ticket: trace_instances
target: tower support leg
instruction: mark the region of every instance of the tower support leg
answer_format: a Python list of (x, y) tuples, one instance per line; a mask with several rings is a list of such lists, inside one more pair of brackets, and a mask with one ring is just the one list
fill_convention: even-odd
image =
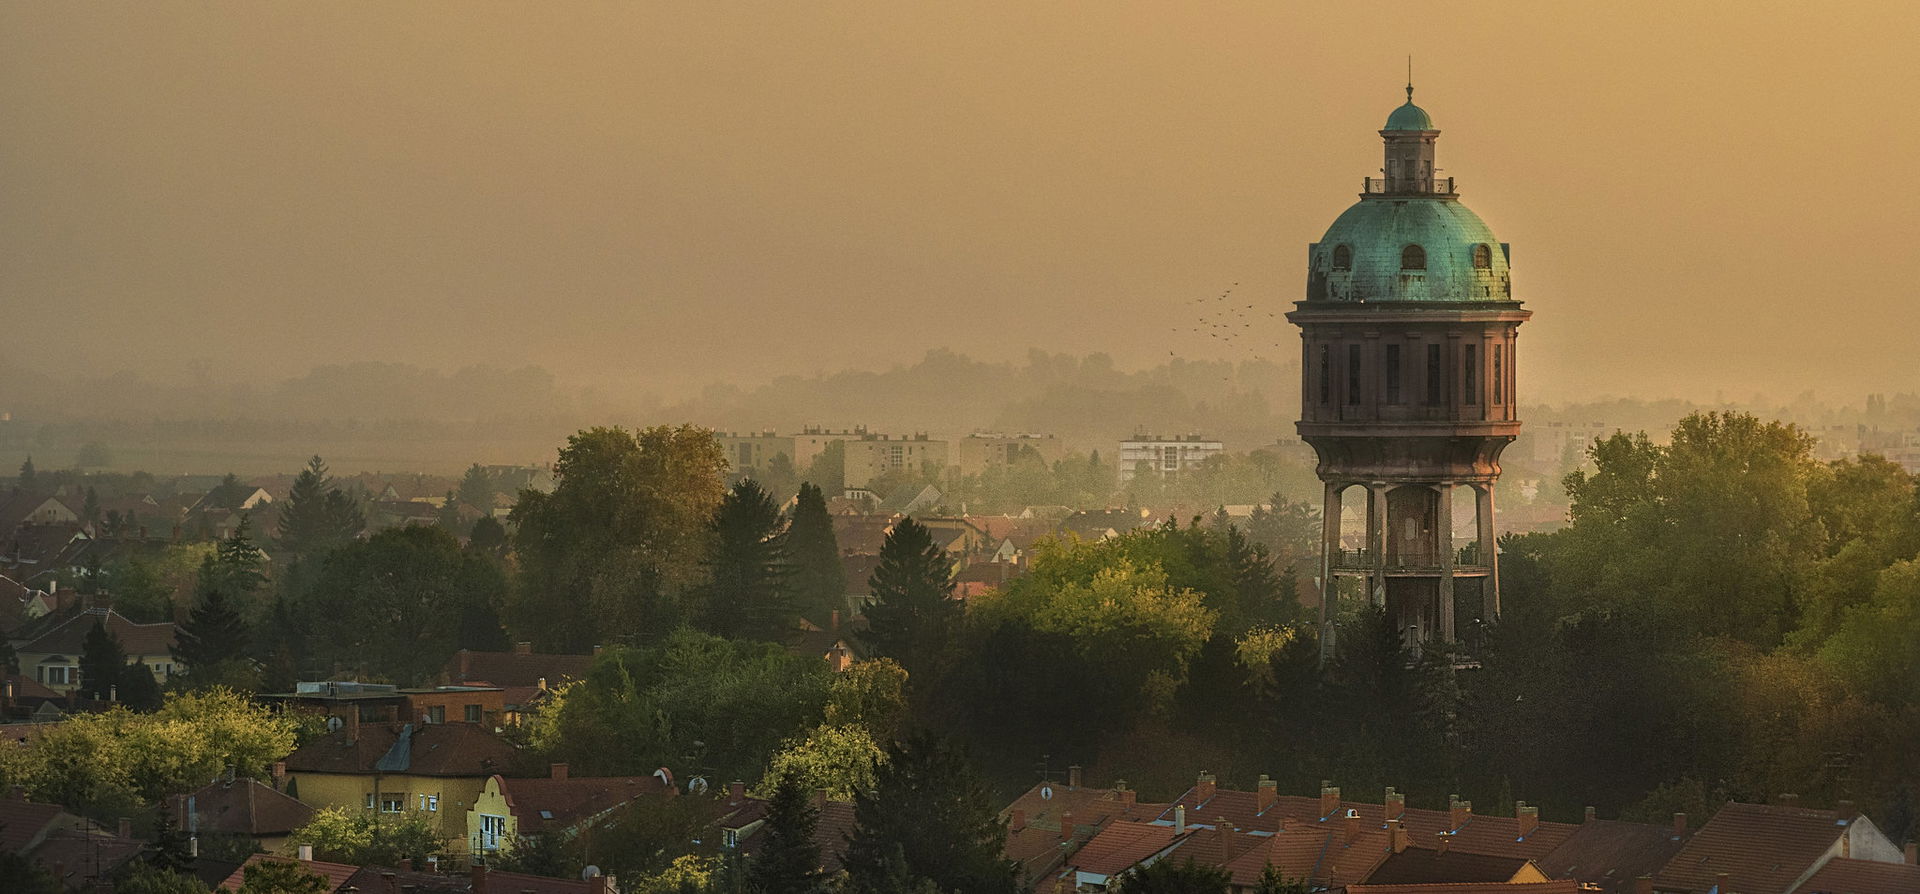
[(1440, 576), (1438, 588), (1438, 602), (1439, 642), (1452, 643), (1456, 640), (1454, 609), (1454, 586), (1455, 554), (1452, 531), (1453, 483), (1441, 483), (1437, 488), (1439, 495), (1435, 534), (1440, 564)]
[(1321, 660), (1323, 666), (1332, 655), (1334, 635), (1333, 624), (1336, 607), (1337, 590), (1335, 574), (1340, 547), (1342, 482), (1329, 481), (1325, 483), (1323, 501), (1323, 529), (1322, 533), (1319, 590), (1320, 600), (1318, 617)]
[(1479, 560), (1490, 569), (1482, 588), (1482, 617), (1488, 624), (1496, 621), (1500, 612), (1499, 577), (1493, 482), (1476, 485), (1479, 550)]

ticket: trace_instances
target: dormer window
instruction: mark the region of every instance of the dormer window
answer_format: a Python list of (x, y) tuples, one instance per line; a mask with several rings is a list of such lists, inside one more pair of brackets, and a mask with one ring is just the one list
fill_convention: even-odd
[(1351, 270), (1352, 262), (1352, 251), (1348, 245), (1340, 244), (1335, 247), (1332, 254), (1332, 269), (1339, 271), (1346, 271)]
[(1475, 269), (1486, 270), (1491, 269), (1491, 247), (1485, 244), (1475, 244), (1472, 250), (1472, 264)]
[(1401, 256), (1401, 270), (1425, 270), (1427, 265), (1424, 249), (1420, 245), (1411, 244), (1404, 247)]

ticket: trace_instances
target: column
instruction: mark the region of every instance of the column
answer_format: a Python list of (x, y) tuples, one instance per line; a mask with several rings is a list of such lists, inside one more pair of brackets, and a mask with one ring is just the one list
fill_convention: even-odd
[(1438, 541), (1440, 564), (1438, 619), (1440, 628), (1438, 634), (1440, 642), (1449, 643), (1455, 642), (1454, 589), (1455, 553), (1452, 541), (1452, 492), (1454, 485), (1450, 482), (1438, 484), (1439, 502), (1436, 523), (1436, 537)]
[(1368, 524), (1368, 546), (1371, 571), (1368, 579), (1369, 597), (1374, 606), (1386, 606), (1386, 559), (1389, 519), (1387, 493), (1388, 485), (1376, 481), (1367, 486), (1369, 501)]
[(1483, 619), (1488, 623), (1495, 621), (1500, 611), (1497, 542), (1497, 530), (1495, 524), (1494, 486), (1492, 481), (1476, 486), (1477, 512), (1480, 548), (1480, 562), (1488, 567), (1489, 572), (1483, 584)]
[(1334, 570), (1340, 545), (1341, 507), (1340, 500), (1341, 482), (1329, 481), (1325, 483), (1323, 502), (1323, 525), (1319, 584), (1320, 600), (1318, 621), (1320, 636), (1321, 662), (1325, 663), (1333, 653), (1333, 602), (1336, 597)]

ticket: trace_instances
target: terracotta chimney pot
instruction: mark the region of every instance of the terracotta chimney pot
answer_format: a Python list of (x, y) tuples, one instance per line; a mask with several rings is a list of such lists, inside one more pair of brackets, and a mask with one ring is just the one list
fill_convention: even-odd
[(1531, 837), (1539, 828), (1539, 812), (1538, 807), (1527, 805), (1522, 802), (1516, 808), (1516, 818), (1518, 822), (1518, 831), (1521, 838)]
[(1472, 803), (1455, 799), (1451, 799), (1449, 810), (1450, 830), (1457, 830), (1464, 826), (1472, 814)]
[(1323, 785), (1320, 794), (1320, 813), (1323, 818), (1330, 817), (1339, 809), (1341, 802), (1341, 791), (1337, 786)]
[(1204, 803), (1210, 800), (1216, 792), (1216, 779), (1212, 773), (1202, 772), (1198, 776), (1195, 788), (1196, 802)]
[(532, 642), (520, 641), (514, 644), (513, 650), (513, 654), (518, 655), (528, 655), (532, 654)]
[(1672, 833), (1672, 837), (1677, 840), (1685, 836), (1688, 828), (1688, 821), (1687, 814), (1683, 812), (1676, 812), (1673, 816)]
[(1653, 890), (1653, 880), (1651, 876), (1641, 876), (1634, 879), (1633, 890), (1633, 894), (1652, 894)]
[(1390, 849), (1394, 853), (1404, 852), (1409, 845), (1408, 834), (1401, 820), (1396, 818), (1385, 821), (1388, 829)]
[(1059, 824), (1060, 837), (1064, 840), (1071, 840), (1074, 836), (1074, 816), (1070, 811), (1061, 813)]
[(569, 778), (569, 764), (564, 762), (550, 764), (550, 778), (556, 780), (565, 780)]
[(746, 796), (745, 791), (745, 785), (743, 781), (736, 781), (729, 784), (729, 797), (731, 803), (738, 803), (744, 801)]
[(1440, 832), (1435, 834), (1437, 838), (1435, 850), (1437, 854), (1444, 854), (1447, 852), (1451, 837), (1450, 833), (1444, 832)]
[(1277, 802), (1277, 782), (1263, 773), (1258, 780), (1256, 792), (1256, 805), (1257, 811), (1263, 814)]
[(1405, 800), (1405, 795), (1396, 791), (1394, 787), (1387, 787), (1383, 805), (1386, 818), (1391, 819), (1404, 819), (1406, 807)]

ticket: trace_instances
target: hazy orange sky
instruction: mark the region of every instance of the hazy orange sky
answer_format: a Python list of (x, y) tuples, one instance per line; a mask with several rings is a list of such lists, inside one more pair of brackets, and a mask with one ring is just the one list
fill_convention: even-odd
[[(11, 362), (72, 371), (173, 373), (200, 359), (225, 376), (290, 375), (322, 361), (381, 359), (448, 368), (479, 362), (544, 365), (569, 382), (675, 393), (703, 382), (892, 364), (941, 345), (983, 358), (1019, 358), (1027, 348), (1111, 352), (1125, 366), (1212, 355), (1206, 338), (1169, 332), (1194, 299), (1226, 289), (1281, 312), (1303, 292), (1305, 252), (1379, 164), (1378, 128), (1400, 97), (1406, 53), (1414, 53), (1419, 100), (1441, 127), (1440, 164), (1460, 181), (1463, 200), (1513, 246), (1516, 292), (1537, 314), (1523, 331), (1523, 393), (1535, 400), (1629, 393), (1705, 397), (1818, 390), (1835, 399), (1920, 388), (1913, 259), (1920, 236), (1913, 3), (992, 4), (968, 3), (230, 3), (6, 4), (0, 7), (0, 349)], [(1293, 357), (1298, 336), (1276, 320), (1270, 352)]]

